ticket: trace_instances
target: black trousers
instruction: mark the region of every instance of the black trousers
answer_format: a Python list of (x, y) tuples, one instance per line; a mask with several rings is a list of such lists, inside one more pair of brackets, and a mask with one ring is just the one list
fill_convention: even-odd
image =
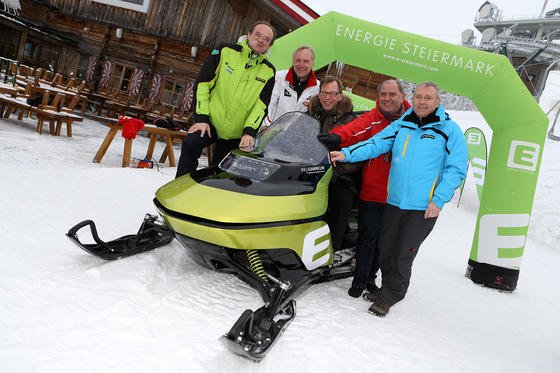
[(331, 232), (331, 239), (334, 251), (342, 249), (343, 238), (354, 202), (358, 194), (358, 187), (360, 184), (360, 174), (358, 173), (355, 175), (349, 175), (344, 177), (333, 178), (329, 186), (329, 205), (326, 219)]
[(387, 204), (384, 211), (378, 242), (379, 256), (378, 260), (382, 273), (382, 284), (380, 298), (391, 306), (404, 298), (409, 287), (413, 262), (422, 243), (432, 230), (438, 218), (424, 218), (424, 211), (416, 210), (402, 210), (394, 205)]
[(215, 166), (223, 159), (228, 152), (238, 147), (239, 145), (240, 139), (235, 139), (229, 140), (219, 139), (215, 129), (211, 126), (211, 137), (206, 134), (201, 138), (199, 131), (187, 135), (182, 143), (181, 152), (177, 168), (176, 177), (177, 178), (196, 170), (199, 163), (198, 161), (204, 148), (214, 143), (216, 143), (215, 151), (213, 161), (209, 166)]
[(352, 283), (352, 287), (363, 289), (370, 283), (375, 284), (376, 274), (379, 269), (378, 259), (377, 240), (382, 221), (383, 212), (385, 207), (384, 203), (365, 201), (361, 199), (359, 203), (358, 222), (358, 238), (356, 248), (356, 267), (354, 277)]

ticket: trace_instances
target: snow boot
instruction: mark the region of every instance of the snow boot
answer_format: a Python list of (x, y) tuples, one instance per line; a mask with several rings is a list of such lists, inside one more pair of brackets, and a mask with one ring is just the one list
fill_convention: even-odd
[(354, 287), (352, 286), (348, 291), (348, 295), (354, 298), (359, 298), (362, 294), (364, 290), (363, 288)]
[(384, 317), (388, 313), (390, 309), (390, 305), (386, 303), (381, 299), (377, 299), (369, 308), (368, 311), (369, 313), (379, 317)]
[(366, 290), (369, 292), (375, 293), (379, 292), (380, 289), (379, 288), (375, 283), (376, 282), (368, 282), (366, 285)]
[(363, 294), (363, 299), (369, 302), (375, 302), (378, 295), (379, 295), (380, 289), (375, 285), (374, 285), (370, 288), (368, 288), (368, 291)]

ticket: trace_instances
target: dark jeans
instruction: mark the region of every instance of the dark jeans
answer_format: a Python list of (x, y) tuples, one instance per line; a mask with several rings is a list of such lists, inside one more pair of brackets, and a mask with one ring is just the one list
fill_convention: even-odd
[(438, 218), (424, 218), (424, 210), (402, 210), (395, 206), (387, 204), (383, 213), (382, 224), (379, 234), (378, 244), (379, 254), (378, 260), (382, 273), (381, 299), (389, 305), (393, 305), (404, 298), (410, 283), (412, 265), (421, 244), (432, 230)]
[(238, 147), (239, 145), (240, 139), (235, 139), (229, 140), (219, 139), (215, 129), (211, 127), (212, 138), (205, 134), (202, 138), (199, 131), (187, 135), (184, 140), (181, 148), (181, 152), (177, 168), (176, 177), (177, 178), (196, 170), (199, 163), (198, 161), (204, 148), (216, 142), (215, 152), (213, 158), (213, 162), (208, 166), (215, 166), (223, 159), (228, 152)]
[(365, 201), (360, 199), (358, 218), (358, 239), (356, 247), (356, 267), (354, 277), (352, 283), (352, 287), (362, 289), (366, 288), (367, 284), (375, 284), (376, 274), (379, 268), (377, 260), (378, 253), (377, 244), (378, 233), (381, 226), (383, 212), (385, 207), (384, 203)]
[(332, 180), (329, 186), (329, 205), (326, 219), (331, 232), (331, 238), (333, 250), (341, 250), (345, 231), (347, 226), (351, 211), (358, 192), (356, 185), (359, 185), (359, 173), (358, 175), (346, 178), (336, 178)]

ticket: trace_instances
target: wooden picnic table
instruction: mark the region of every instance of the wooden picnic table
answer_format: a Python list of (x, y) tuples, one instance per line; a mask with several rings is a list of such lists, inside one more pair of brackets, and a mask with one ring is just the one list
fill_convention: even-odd
[(131, 116), (142, 120), (145, 121), (148, 113), (151, 111), (147, 108), (143, 106), (135, 105), (129, 105), (124, 108), (124, 113)]
[(40, 84), (32, 84), (34, 90), (38, 92), (43, 92), (48, 91), (56, 93), (59, 93), (67, 97), (72, 97), (76, 96), (76, 92), (70, 91), (61, 86), (55, 86), (48, 84), (42, 83), (38, 83)]
[[(173, 138), (183, 138), (188, 134), (183, 131), (174, 131), (164, 128), (157, 127), (152, 125), (145, 125), (143, 130), (149, 133), (149, 145), (146, 154), (146, 159), (151, 159), (157, 140), (157, 136), (163, 136), (165, 140), (166, 146), (158, 162), (163, 163), (168, 159), (170, 167), (175, 167), (175, 160), (173, 148)], [(122, 126), (117, 118), (113, 118), (98, 116), (92, 116), (92, 119), (99, 121), (110, 127), (110, 128), (101, 145), (91, 162), (95, 163), (100, 163), (105, 154), (119, 130), (122, 130)], [(125, 139), (122, 160), (122, 167), (128, 167), (130, 163), (131, 152), (133, 139)]]
[(124, 109), (128, 106), (115, 100), (118, 100), (114, 97), (103, 94), (101, 93), (95, 92), (88, 95), (88, 100), (91, 104), (95, 105), (95, 115), (101, 117), (102, 111), (104, 110), (107, 112), (106, 117), (110, 118), (116, 113), (125, 114)]

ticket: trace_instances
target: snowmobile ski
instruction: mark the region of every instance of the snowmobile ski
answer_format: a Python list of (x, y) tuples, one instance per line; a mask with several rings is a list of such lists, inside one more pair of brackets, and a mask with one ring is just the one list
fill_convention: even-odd
[(295, 316), (295, 308), (296, 304), (295, 300), (290, 299), (287, 303), (274, 317), (270, 314), (272, 310), (270, 305), (265, 305), (254, 312), (249, 309), (245, 310), (227, 334), (221, 337), (221, 340), (226, 342), (228, 349), (233, 353), (257, 362), (263, 359), (282, 333), (288, 326)]
[[(174, 238), (174, 232), (162, 224), (155, 223), (158, 217), (147, 213), (137, 234), (128, 235), (106, 242), (99, 238), (95, 224), (92, 220), (85, 220), (72, 227), (66, 234), (68, 238), (81, 248), (91, 254), (106, 260), (114, 260), (123, 258), (151, 250), (170, 243)], [(87, 226), (89, 226), (92, 238), (96, 243), (82, 243), (78, 237), (78, 231)]]

